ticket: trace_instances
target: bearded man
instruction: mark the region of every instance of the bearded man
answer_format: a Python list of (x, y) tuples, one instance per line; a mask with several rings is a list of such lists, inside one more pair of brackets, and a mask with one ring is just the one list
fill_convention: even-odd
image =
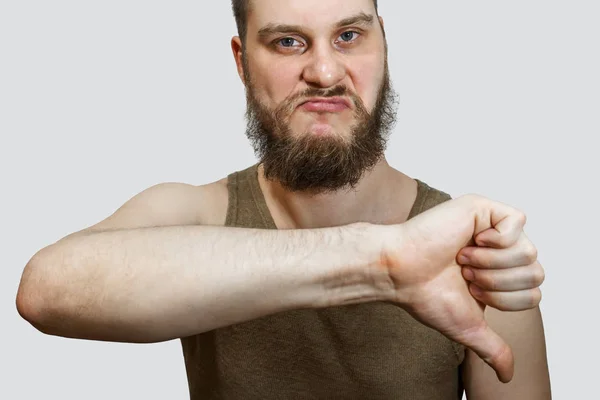
[(385, 157), (386, 142), (394, 124), (397, 100), (390, 81), (384, 25), (374, 0), (232, 0), (239, 35), (230, 42), (239, 75), (247, 91), (247, 134), (259, 161), (218, 181), (198, 186), (168, 183), (154, 186), (133, 197), (108, 218), (37, 252), (26, 265), (16, 301), (20, 314), (43, 333), (73, 338), (140, 343), (180, 339), (183, 347), (191, 399), (460, 399), (465, 391), (470, 399), (550, 399), (550, 391), (543, 330), (539, 307), (544, 272), (534, 247), (524, 233), (525, 216), (519, 210), (474, 194), (455, 198), (391, 167)]

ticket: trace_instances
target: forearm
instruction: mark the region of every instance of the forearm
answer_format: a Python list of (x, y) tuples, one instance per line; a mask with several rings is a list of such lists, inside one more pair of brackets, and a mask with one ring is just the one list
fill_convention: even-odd
[(69, 238), (54, 245), (36, 255), (26, 268), (19, 293), (23, 309), (28, 309), (33, 323), (45, 332), (62, 336), (100, 340), (136, 342), (156, 342), (190, 335), (292, 309), (333, 306), (380, 299), (389, 289), (390, 281), (378, 264), (380, 252), (371, 232), (372, 225), (350, 225), (352, 226), (314, 230), (258, 230), (218, 227), (196, 226), (163, 227), (93, 233)]

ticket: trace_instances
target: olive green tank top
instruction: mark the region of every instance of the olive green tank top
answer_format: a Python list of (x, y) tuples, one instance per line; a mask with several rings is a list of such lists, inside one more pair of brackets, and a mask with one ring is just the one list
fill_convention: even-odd
[[(181, 339), (191, 400), (223, 399), (227, 400), (348, 399), (362, 399), (455, 400), (462, 399), (463, 390), (460, 377), (460, 365), (464, 358), (464, 348), (448, 339), (438, 332), (419, 323), (400, 307), (389, 302), (371, 302), (329, 308), (288, 311)], [(258, 182), (257, 165), (228, 176), (229, 199), (225, 226), (270, 229), (277, 229), (267, 206)], [(449, 195), (418, 180), (418, 193), (408, 219), (440, 203), (450, 199)]]

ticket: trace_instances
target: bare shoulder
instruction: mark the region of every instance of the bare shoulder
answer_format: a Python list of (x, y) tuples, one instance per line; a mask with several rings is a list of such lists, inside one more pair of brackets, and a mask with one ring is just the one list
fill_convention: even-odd
[(203, 204), (198, 211), (198, 218), (197, 223), (204, 225), (216, 225), (221, 226), (225, 224), (228, 205), (228, 179), (226, 177), (215, 182), (205, 185), (199, 186), (195, 186), (195, 189), (202, 192), (201, 196), (203, 200)]
[(211, 183), (200, 185), (193, 185), (184, 183), (168, 182), (158, 184), (150, 187), (137, 194), (127, 201), (111, 215), (96, 224), (68, 236), (113, 230), (182, 225), (223, 225), (225, 221), (228, 203), (227, 177)]

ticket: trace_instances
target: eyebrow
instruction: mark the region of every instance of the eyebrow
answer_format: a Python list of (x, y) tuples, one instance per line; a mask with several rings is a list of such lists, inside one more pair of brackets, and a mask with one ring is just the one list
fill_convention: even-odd
[[(302, 26), (298, 25), (280, 24), (275, 24), (269, 23), (258, 31), (258, 36), (262, 38), (275, 34), (295, 32), (303, 33), (305, 30)], [(374, 17), (363, 12), (349, 17), (339, 21), (335, 25), (337, 29), (351, 25), (361, 25), (365, 27), (370, 27), (373, 23)]]

